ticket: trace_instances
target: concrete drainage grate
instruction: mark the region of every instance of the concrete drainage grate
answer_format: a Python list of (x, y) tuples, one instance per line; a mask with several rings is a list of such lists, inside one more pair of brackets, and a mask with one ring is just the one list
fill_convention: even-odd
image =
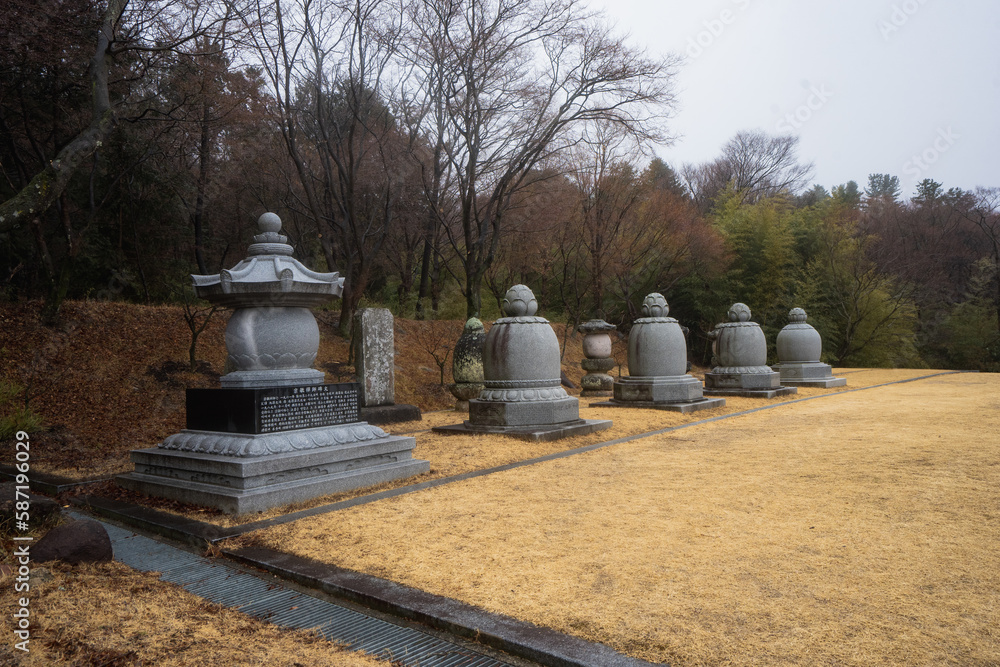
[[(102, 522), (111, 538), (115, 559), (137, 570), (160, 572), (162, 580), (174, 583), (201, 597), (284, 627), (317, 631), (330, 641), (342, 644), (353, 650), (363, 650), (373, 656), (409, 667), (505, 667), (509, 664), (413, 628), (393, 624), (257, 577), (247, 572), (223, 565), (118, 527)], [(73, 518), (90, 518), (77, 515)]]

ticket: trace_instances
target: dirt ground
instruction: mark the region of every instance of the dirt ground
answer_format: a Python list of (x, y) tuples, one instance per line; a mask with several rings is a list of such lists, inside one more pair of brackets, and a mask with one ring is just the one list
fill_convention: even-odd
[[(996, 554), (1000, 531), (1000, 375), (962, 373), (782, 405), (775, 408), (303, 520), (253, 535), (271, 547), (382, 577), (602, 643), (641, 659), (680, 665), (734, 664), (823, 665), (1000, 665), (1000, 574)], [(930, 374), (926, 371), (843, 371), (852, 387)]]
[[(72, 566), (55, 564), (34, 566), (30, 592), (31, 634), (28, 654), (14, 648), (12, 639), (0, 643), (0, 664), (16, 664), (24, 667), (85, 666), (97, 667), (213, 665), (368, 667), (388, 666), (389, 663), (343, 649), (310, 632), (286, 630), (204, 600), (172, 584), (159, 581), (155, 574), (137, 572), (119, 563)], [(0, 607), (3, 611), (2, 632), (7, 639), (13, 637), (12, 615), (18, 594), (14, 592), (13, 575), (5, 567), (0, 574)]]

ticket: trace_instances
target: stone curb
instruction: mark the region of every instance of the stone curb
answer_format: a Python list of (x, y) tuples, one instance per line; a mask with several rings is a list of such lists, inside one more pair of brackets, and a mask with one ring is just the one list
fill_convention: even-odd
[(468, 604), (368, 575), (265, 548), (249, 547), (232, 551), (224, 550), (225, 555), (241, 563), (265, 570), (280, 577), (380, 611), (419, 622), (437, 629), (471, 639), (496, 649), (551, 667), (648, 667), (654, 664), (628, 657), (602, 644), (591, 642), (509, 617), (483, 610)]
[[(75, 489), (81, 486), (98, 483), (112, 479), (114, 476), (105, 476), (78, 480), (57, 475), (32, 471), (29, 476), (31, 489), (35, 491), (49, 495), (55, 495)], [(9, 478), (9, 481), (14, 481), (18, 471), (14, 466), (6, 465), (0, 465), (0, 478)]]

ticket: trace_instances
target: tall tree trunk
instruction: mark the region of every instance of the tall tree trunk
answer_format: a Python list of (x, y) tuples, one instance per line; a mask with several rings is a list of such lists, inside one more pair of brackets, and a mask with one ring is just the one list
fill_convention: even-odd
[(115, 27), (130, 0), (109, 0), (98, 35), (96, 48), (90, 62), (89, 75), (92, 93), (92, 119), (90, 125), (82, 131), (71, 141), (20, 191), (12, 198), (0, 204), (0, 233), (6, 232), (18, 225), (33, 220), (48, 209), (64, 192), (70, 180), (79, 168), (100, 146), (112, 129), (115, 118), (111, 106), (108, 85), (108, 68)]

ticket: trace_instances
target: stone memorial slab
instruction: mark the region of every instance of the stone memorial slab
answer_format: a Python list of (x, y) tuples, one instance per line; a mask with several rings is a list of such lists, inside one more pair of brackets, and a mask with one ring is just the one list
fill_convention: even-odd
[(416, 406), (395, 403), (395, 362), (394, 319), (389, 309), (379, 308), (359, 310), (355, 315), (352, 342), (354, 347), (355, 367), (361, 390), (361, 418), (373, 423), (382, 424), (420, 420), (422, 415)]
[(280, 387), (249, 389), (188, 389), (186, 393), (187, 429), (239, 433), (263, 433), (342, 424), (360, 421), (360, 391), (357, 382), (296, 387)]

